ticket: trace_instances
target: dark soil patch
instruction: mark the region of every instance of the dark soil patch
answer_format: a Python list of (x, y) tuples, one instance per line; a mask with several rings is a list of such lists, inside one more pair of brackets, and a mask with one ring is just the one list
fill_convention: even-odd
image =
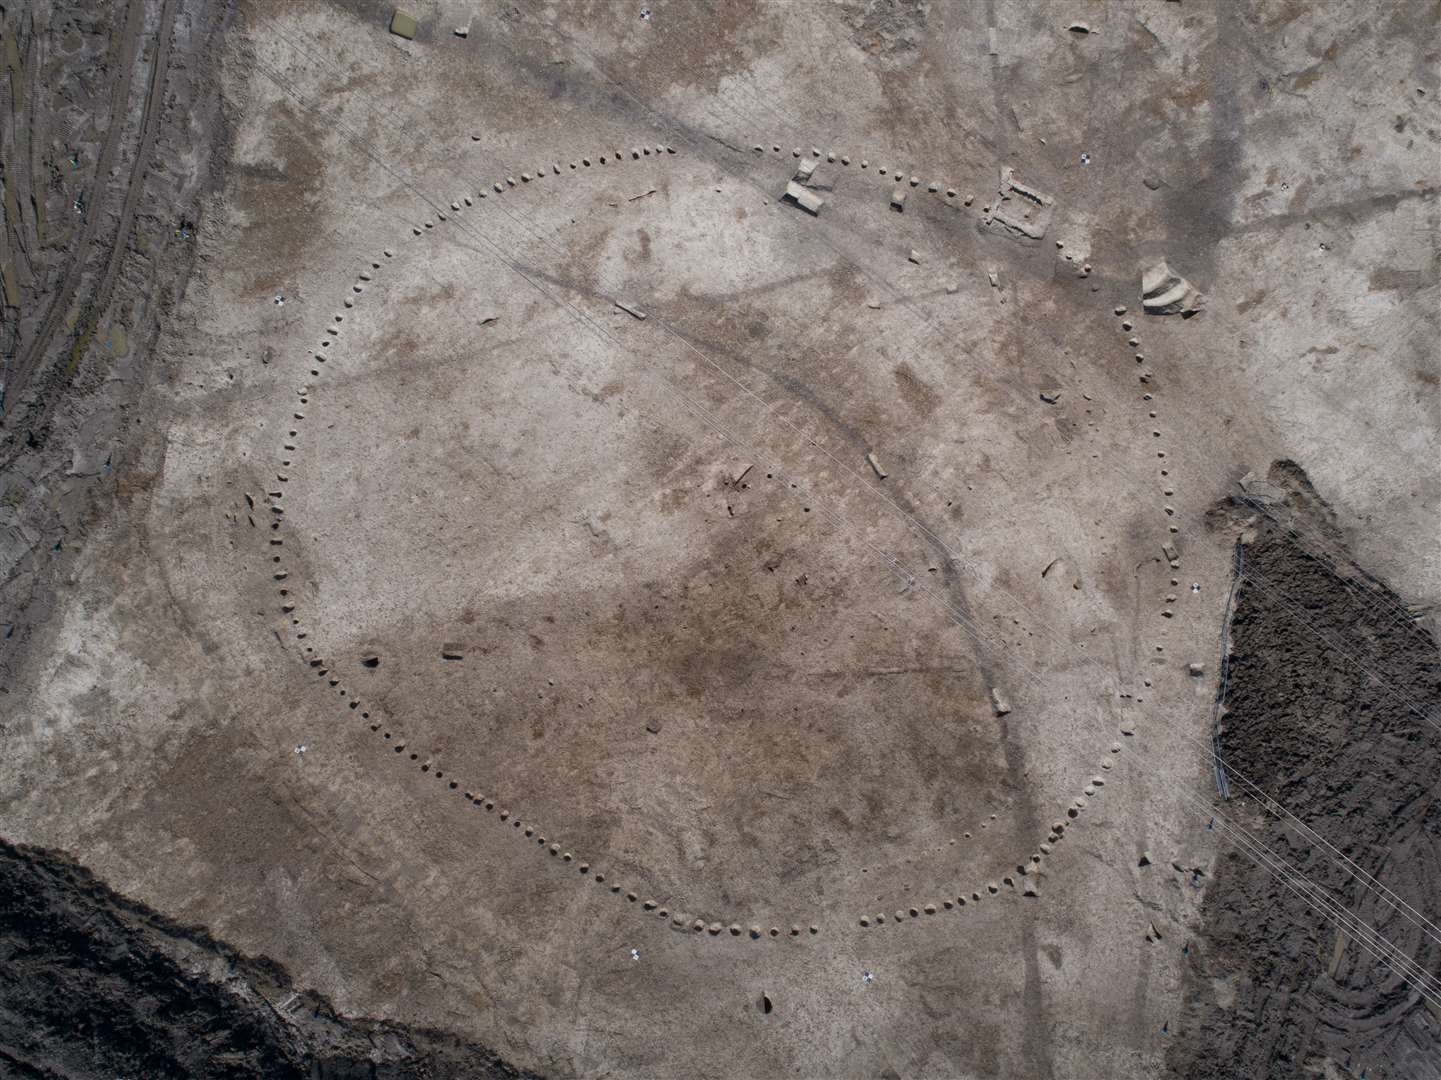
[[(1261, 508), (1237, 499), (1215, 509), (1211, 524), (1248, 541), (1233, 625), (1229, 710), (1221, 730), (1221, 753), (1232, 769), (1228, 815), (1432, 975), (1441, 974), (1441, 933), (1426, 923), (1441, 924), (1441, 812), (1435, 763), (1441, 740), (1441, 654), (1434, 639), (1392, 590), (1351, 563), (1329, 510), (1296, 465), (1278, 462), (1269, 479), (1286, 490), (1284, 501)], [(1441, 1058), (1441, 1009), (1424, 1001), (1416, 984), (1402, 979), (1246, 853), (1234, 849), (1221, 860), (1204, 904), (1204, 938), (1192, 946), (1187, 1006), (1168, 1060), (1173, 1074), (1193, 1078), (1348, 1076), (1410, 1078), (1436, 1075)], [(1356, 863), (1354, 869), (1298, 830), (1264, 814), (1237, 771)], [(1362, 883), (1362, 871), (1395, 893), (1394, 901)]]
[(323, 996), (295, 990), (283, 968), (268, 959), (246, 957), (199, 928), (183, 926), (117, 894), (64, 855), (0, 842), (0, 1076), (21, 1078), (216, 1077), (317, 1078), (467, 1078), (493, 1080), (534, 1077), (503, 1062), (490, 1051), (442, 1032), (337, 1015)]

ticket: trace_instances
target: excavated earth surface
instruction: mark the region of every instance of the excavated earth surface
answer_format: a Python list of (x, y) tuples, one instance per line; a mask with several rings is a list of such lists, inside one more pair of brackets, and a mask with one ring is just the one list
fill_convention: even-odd
[[(1436, 774), (1441, 507), (1440, 3), (1105, 2), (414, 0), (415, 40), (390, 33), (393, 4), (376, 0), (30, 0), (0, 4), (3, 364), (0, 428), (0, 1074), (62, 1076), (1156, 1077), (1440, 1077)], [(1204, 298), (1190, 318), (1143, 311), (1141, 273), (1162, 258)]]
[[(1232, 499), (1212, 513), (1212, 528), (1242, 538), (1242, 573), (1232, 625), (1229, 687), (1220, 742), (1222, 759), (1243, 766), (1256, 787), (1234, 786), (1235, 823), (1251, 835), (1221, 856), (1202, 906), (1203, 924), (1191, 947), (1187, 1013), (1168, 1064), (1182, 1077), (1331, 1076), (1338, 1065), (1359, 1076), (1434, 1077), (1441, 1062), (1441, 1005), (1389, 970), (1364, 943), (1372, 938), (1316, 918), (1320, 898), (1290, 889), (1246, 852), (1256, 839), (1296, 867), (1323, 892), (1430, 972), (1441, 962), (1441, 935), (1432, 916), (1441, 881), (1441, 807), (1433, 758), (1441, 714), (1441, 649), (1402, 598), (1354, 563), (1332, 513), (1297, 466), (1286, 461), (1270, 470), (1285, 500), (1265, 507)], [(1262, 797), (1284, 805), (1297, 821), (1276, 819), (1256, 806)], [(1312, 843), (1293, 827), (1301, 822), (1324, 833), (1335, 850)], [(1362, 883), (1383, 880), (1392, 892), (1384, 899)]]
[(245, 957), (199, 928), (182, 926), (114, 893), (83, 868), (58, 853), (0, 843), (0, 1076), (43, 1079), (77, 1076), (334, 1078), (473, 1078), (477, 1080), (522, 1080), (535, 1074), (509, 1067), (484, 1049), (443, 1033), (384, 1022), (338, 1017), (325, 997), (295, 987), (282, 967), (271, 960)]

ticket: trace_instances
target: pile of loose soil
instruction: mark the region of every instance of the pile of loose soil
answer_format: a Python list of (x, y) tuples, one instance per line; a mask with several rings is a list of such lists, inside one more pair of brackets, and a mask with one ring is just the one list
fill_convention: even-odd
[[(1433, 637), (1394, 591), (1352, 563), (1332, 513), (1297, 465), (1280, 461), (1268, 478), (1286, 492), (1277, 502), (1229, 501), (1212, 512), (1212, 527), (1243, 538), (1244, 564), (1231, 634), (1230, 684), (1219, 745), (1231, 769), (1231, 797), (1223, 813), (1292, 864), (1434, 977), (1441, 971), (1441, 923), (1441, 809), (1436, 800), (1436, 760), (1441, 731), (1441, 654)], [(1348, 1076), (1408, 1078), (1441, 1075), (1441, 1011), (1248, 854), (1235, 848), (1222, 859), (1204, 900), (1204, 937), (1193, 945), (1186, 1009), (1168, 1059), (1173, 1074), (1196, 1078)], [(1353, 868), (1296, 829), (1263, 813), (1249, 780), (1355, 863)], [(1394, 892), (1394, 903), (1362, 883), (1363, 871)]]
[(109, 889), (85, 869), (58, 853), (0, 843), (0, 1076), (22, 1078), (167, 1077), (366, 1078), (463, 1078), (508, 1080), (536, 1075), (509, 1066), (488, 1050), (441, 1032), (380, 1021), (339, 1017), (322, 995), (295, 992), (284, 969), (269, 959), (246, 957), (198, 928), (181, 926)]

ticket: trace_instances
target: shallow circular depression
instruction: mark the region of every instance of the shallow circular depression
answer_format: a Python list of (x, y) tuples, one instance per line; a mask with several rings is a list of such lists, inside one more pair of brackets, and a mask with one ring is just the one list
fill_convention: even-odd
[[(846, 312), (863, 311), (870, 284), (751, 189), (703, 172), (635, 170), (513, 206), (549, 237), (517, 253), (536, 282), (594, 322), (588, 327), (500, 266), (480, 235), (448, 222), (397, 253), (352, 312), (313, 389), (286, 509), (299, 536), (304, 620), (313, 643), (405, 751), (524, 820), (535, 832), (661, 903), (715, 912), (807, 915), (842, 904), (866, 911), (976, 887), (1025, 860), (1072, 792), (1018, 768), (1001, 735), (1062, 744), (1079, 733), (1056, 716), (998, 719), (988, 701), (995, 665), (935, 602), (878, 563), (873, 544), (893, 551), (944, 597), (969, 605), (934, 550), (857, 493), (862, 485), (785, 426), (830, 411), (838, 447), (855, 442), (857, 427), (909, 426), (895, 453), (936, 473), (936, 502), (916, 509), (962, 531), (953, 508), (967, 476), (990, 489), (971, 502), (1008, 526), (1007, 545), (1026, 546), (1015, 502), (1002, 507), (989, 463), (957, 450), (958, 465), (910, 450), (934, 430), (955, 433), (946, 402), (975, 377), (904, 319), (880, 330), (873, 371), (846, 353)], [(670, 385), (761, 454), (736, 447), (689, 413)], [(659, 329), (659, 315), (702, 342), (702, 357)], [(715, 358), (767, 401), (765, 412), (705, 358)], [(616, 296), (658, 313), (646, 323), (611, 307)], [(1012, 627), (966, 606), (990, 630), (1025, 638)], [(811, 309), (841, 324), (827, 329), (791, 313)], [(1031, 518), (1039, 536), (1065, 513)], [(630, 188), (653, 191), (627, 206)]]

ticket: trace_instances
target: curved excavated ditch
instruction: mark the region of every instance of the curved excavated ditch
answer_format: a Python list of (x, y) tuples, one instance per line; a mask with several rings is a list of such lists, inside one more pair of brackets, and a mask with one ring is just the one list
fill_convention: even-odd
[(113, 892), (86, 870), (59, 853), (0, 842), (0, 1076), (20, 1078), (310, 1078), (314, 1080), (449, 1078), (516, 1080), (536, 1075), (510, 1066), (487, 1049), (441, 1032), (382, 1021), (339, 1017), (323, 995), (296, 991), (284, 969), (270, 959), (246, 957), (200, 928), (183, 926)]
[[(1232, 499), (1214, 509), (1209, 524), (1223, 536), (1241, 538), (1244, 561), (1231, 631), (1230, 681), (1219, 739), (1221, 757), (1355, 863), (1350, 867), (1294, 827), (1267, 816), (1234, 774), (1225, 814), (1294, 865), (1428, 972), (1441, 976), (1441, 933), (1423, 922), (1441, 923), (1441, 807), (1437, 803), (1437, 754), (1441, 741), (1441, 654), (1434, 639), (1400, 597), (1352, 562), (1332, 513), (1296, 464), (1278, 461), (1268, 475), (1268, 497)], [(1187, 1002), (1168, 1058), (1173, 1074), (1190, 1078), (1319, 1077), (1415, 1078), (1441, 1076), (1441, 1012), (1245, 852), (1234, 847), (1221, 858), (1202, 905), (1203, 936), (1190, 944)], [(1375, 877), (1398, 897), (1396, 905), (1362, 883), (1358, 870)]]

